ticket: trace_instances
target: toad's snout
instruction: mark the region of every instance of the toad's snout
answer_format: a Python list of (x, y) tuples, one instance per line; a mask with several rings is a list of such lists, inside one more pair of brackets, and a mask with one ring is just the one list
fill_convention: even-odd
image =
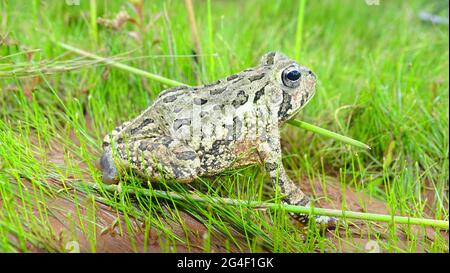
[(118, 182), (118, 172), (113, 159), (111, 151), (106, 151), (102, 156), (99, 161), (98, 164), (103, 173), (103, 175), (102, 179), (104, 183), (109, 184), (114, 184)]

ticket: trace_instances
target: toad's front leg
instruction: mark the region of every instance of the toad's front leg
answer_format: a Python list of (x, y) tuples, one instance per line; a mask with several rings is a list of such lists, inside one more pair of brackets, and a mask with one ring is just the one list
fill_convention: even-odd
[[(265, 168), (269, 173), (271, 179), (275, 190), (278, 190), (283, 196), (283, 202), (293, 205), (310, 206), (310, 199), (288, 176), (281, 162), (281, 150), (278, 133), (278, 130), (268, 130), (274, 132), (271, 136), (263, 138), (258, 147), (258, 153), (265, 166)], [(316, 223), (327, 228), (333, 228), (336, 223), (336, 218), (325, 216), (315, 216), (314, 218)], [(308, 215), (304, 214), (290, 214), (297, 220), (304, 223), (308, 222)]]

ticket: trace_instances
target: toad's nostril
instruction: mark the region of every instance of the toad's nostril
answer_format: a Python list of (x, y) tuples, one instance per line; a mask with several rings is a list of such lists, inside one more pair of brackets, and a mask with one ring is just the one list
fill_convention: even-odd
[(103, 173), (103, 175), (102, 179), (104, 183), (109, 184), (113, 184), (117, 182), (118, 180), (118, 173), (113, 160), (111, 152), (108, 151), (103, 154), (99, 162), (99, 166)]

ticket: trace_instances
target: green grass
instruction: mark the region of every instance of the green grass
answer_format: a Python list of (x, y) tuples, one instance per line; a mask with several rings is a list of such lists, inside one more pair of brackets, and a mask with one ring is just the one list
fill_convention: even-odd
[[(370, 150), (347, 146), (341, 142), (288, 125), (282, 130), (283, 162), (292, 178), (303, 186), (322, 185), (312, 190), (317, 200), (344, 210), (353, 204), (324, 193), (335, 184), (340, 197), (354, 195), (362, 212), (378, 212), (367, 197), (387, 206), (386, 214), (433, 219), (448, 220), (448, 140), (449, 118), (448, 27), (430, 25), (419, 20), (416, 15), (421, 9), (430, 9), (426, 1), (381, 1), (380, 6), (369, 6), (363, 1), (215, 1), (193, 2), (203, 51), (197, 62), (190, 55), (194, 46), (183, 1), (146, 1), (142, 8), (137, 1), (128, 2), (82, 1), (80, 6), (69, 6), (63, 1), (8, 1), (0, 0), (0, 34), (4, 42), (0, 47), (0, 252), (67, 251), (71, 241), (86, 246), (82, 251), (104, 251), (100, 243), (112, 228), (125, 238), (130, 251), (149, 251), (152, 239), (165, 252), (179, 251), (181, 246), (191, 251), (212, 251), (220, 240), (225, 251), (314, 252), (342, 251), (343, 245), (351, 245), (351, 251), (367, 251), (358, 239), (374, 240), (385, 252), (448, 252), (448, 232), (419, 226), (348, 220), (337, 231), (324, 233), (312, 224), (306, 230), (293, 223), (284, 209), (255, 209), (244, 205), (230, 206), (218, 204), (214, 198), (222, 197), (247, 201), (279, 203), (264, 171), (258, 165), (230, 171), (216, 177), (199, 179), (190, 185), (182, 185), (169, 181), (143, 186), (142, 181), (131, 174), (124, 175), (119, 191), (111, 191), (101, 185), (101, 174), (93, 163), (101, 154), (101, 138), (116, 125), (137, 115), (170, 83), (114, 68), (67, 51), (54, 42), (62, 42), (169, 79), (195, 86), (198, 80), (206, 83), (254, 65), (266, 51), (279, 50), (292, 57), (299, 56), (299, 62), (311, 68), (319, 78), (316, 96), (298, 116), (301, 120), (361, 141), (371, 146)], [(137, 23), (126, 23), (118, 32), (95, 24), (95, 17), (113, 18), (123, 8)], [(185, 214), (204, 224), (203, 234), (196, 234)], [(110, 222), (102, 220), (98, 213), (106, 205), (114, 212)], [(183, 199), (156, 197), (161, 190), (180, 194)], [(66, 219), (64, 233), (55, 227), (54, 219)]]

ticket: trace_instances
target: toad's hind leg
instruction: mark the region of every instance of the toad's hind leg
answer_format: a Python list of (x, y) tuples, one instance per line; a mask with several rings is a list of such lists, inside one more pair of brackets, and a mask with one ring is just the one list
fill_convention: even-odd
[(196, 178), (200, 170), (200, 160), (195, 151), (181, 141), (167, 136), (157, 137), (140, 139), (129, 142), (118, 144), (114, 153), (119, 160), (119, 165), (125, 169), (130, 169), (136, 171), (137, 173), (150, 180), (156, 180), (172, 178), (180, 182), (187, 183)]

